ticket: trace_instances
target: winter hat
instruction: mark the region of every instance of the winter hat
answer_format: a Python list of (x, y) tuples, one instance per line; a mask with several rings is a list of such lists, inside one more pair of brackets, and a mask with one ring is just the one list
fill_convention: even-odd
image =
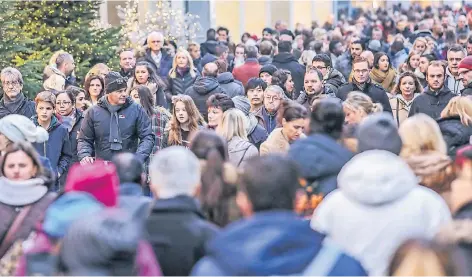
[(381, 51), (381, 46), (382, 48), (380, 41), (376, 40), (371, 40), (369, 43), (367, 49), (375, 53)]
[(467, 70), (472, 70), (472, 56), (468, 56), (461, 60), (461, 62), (459, 64), (458, 68), (461, 69), (459, 68), (469, 69)]
[(105, 91), (107, 94), (116, 91), (127, 88), (127, 83), (128, 79), (126, 77), (122, 77), (118, 72), (110, 71), (105, 77), (104, 79), (105, 83)]
[(202, 69), (206, 64), (213, 62), (215, 62), (217, 59), (218, 58), (213, 55), (209, 53), (208, 53), (206, 54), (205, 54), (201, 60), (201, 65)]
[(358, 152), (363, 152), (369, 150), (385, 150), (393, 153), (397, 155), (399, 154), (402, 148), (402, 141), (398, 132), (397, 126), (392, 116), (387, 113), (377, 113), (370, 115), (361, 122), (357, 131), (358, 147)]
[(48, 207), (46, 211), (43, 225), (43, 229), (46, 234), (54, 238), (62, 238), (71, 224), (78, 219), (102, 210), (105, 206), (96, 200), (93, 196), (85, 192), (70, 192), (61, 196)]
[(112, 163), (108, 163), (103, 161), (96, 161), (92, 164), (88, 164), (82, 165), (78, 163), (74, 164), (69, 171), (67, 178), (65, 189), (65, 192), (80, 191), (89, 193), (106, 206), (111, 207), (116, 206), (117, 202), (119, 181), (116, 171), (116, 167)]
[(22, 115), (16, 114), (12, 114), (4, 117), (0, 120), (0, 134), (5, 135), (8, 139), (14, 143), (22, 141), (26, 141), (32, 143), (42, 143), (48, 140), (49, 136), (48, 132), (40, 126), (36, 126), (33, 121), (26, 117)]
[(266, 64), (268, 65), (265, 65), (261, 68), (259, 72), (259, 77), (260, 75), (260, 74), (265, 72), (270, 74), (271, 76), (277, 71), (277, 67), (271, 64)]

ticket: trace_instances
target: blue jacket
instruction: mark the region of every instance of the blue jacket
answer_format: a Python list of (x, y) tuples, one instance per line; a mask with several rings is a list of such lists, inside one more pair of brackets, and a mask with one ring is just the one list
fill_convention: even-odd
[(152, 198), (144, 196), (143, 188), (138, 184), (134, 183), (121, 183), (119, 189), (119, 207), (127, 211), (131, 214), (136, 215), (143, 218), (147, 218), (151, 209), (150, 205)]
[(159, 68), (158, 68), (151, 55), (151, 50), (147, 48), (145, 55), (138, 60), (141, 61), (145, 61), (149, 63), (153, 69), (156, 74), (162, 78), (162, 79), (167, 81), (169, 72), (170, 71), (172, 67), (173, 59), (167, 52), (162, 49), (161, 50), (162, 55), (160, 63)]
[[(207, 275), (258, 276), (275, 276), (297, 274), (302, 273), (320, 251), (325, 235), (310, 229), (310, 222), (302, 219), (292, 212), (288, 211), (264, 211), (256, 214), (250, 218), (237, 221), (226, 227), (223, 231), (207, 244), (207, 255), (198, 262), (193, 269), (191, 274), (200, 276)], [(328, 276), (356, 275), (367, 276), (366, 272), (358, 262), (345, 254), (340, 254)]]

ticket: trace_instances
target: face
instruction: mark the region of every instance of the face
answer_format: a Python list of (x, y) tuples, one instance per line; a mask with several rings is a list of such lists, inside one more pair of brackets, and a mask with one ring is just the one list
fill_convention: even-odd
[(333, 51), (334, 53), (332, 54), (335, 54), (337, 56), (341, 55), (344, 51), (344, 49), (342, 43), (338, 43), (338, 45), (337, 43)]
[(370, 51), (363, 51), (360, 56), (364, 58), (368, 61), (369, 67), (372, 68), (373, 66), (374, 60), (374, 56), (372, 52)]
[(353, 66), (354, 77), (357, 81), (358, 82), (362, 84), (366, 82), (369, 76), (370, 71), (367, 62), (361, 62), (359, 63), (355, 63)]
[(400, 84), (400, 90), (402, 94), (405, 98), (407, 98), (411, 97), (414, 93), (416, 88), (415, 83), (413, 78), (409, 76), (405, 76), (407, 77), (402, 78)]
[(153, 34), (149, 36), (147, 42), (148, 42), (148, 46), (151, 50), (155, 52), (160, 51), (163, 46), (164, 39), (162, 35), (158, 34)]
[(388, 71), (390, 64), (389, 66), (389, 61), (387, 56), (383, 55), (385, 56), (382, 56), (379, 60), (379, 69), (383, 71)]
[(320, 80), (318, 75), (314, 72), (309, 72), (305, 74), (304, 83), (304, 87), (307, 94), (309, 95), (320, 94), (323, 89), (323, 87), (322, 80)]
[(65, 62), (65, 75), (68, 76), (75, 70), (75, 62), (73, 58), (70, 59)]
[(247, 92), (247, 96), (252, 106), (258, 106), (262, 104), (263, 102), (263, 89), (260, 87), (258, 87), (254, 89), (249, 89)]
[(190, 52), (190, 56), (191, 55), (193, 59), (197, 59), (201, 57), (201, 51), (199, 46), (196, 46), (192, 47), (192, 48)]
[(0, 133), (0, 151), (4, 151), (11, 142), (6, 136)]
[(433, 66), (429, 66), (428, 68), (427, 79), (428, 84), (430, 88), (434, 90), (438, 90), (442, 88), (444, 81), (444, 71), (442, 67)]
[(176, 103), (174, 108), (175, 110), (175, 114), (177, 119), (180, 124), (184, 124), (187, 123), (189, 119), (188, 114), (186, 110), (185, 105), (182, 101), (180, 101)]
[(287, 92), (293, 92), (294, 88), (294, 84), (291, 74), (289, 74), (287, 78), (287, 81), (285, 83), (285, 88)]
[(270, 74), (266, 72), (262, 72), (259, 77), (268, 85), (270, 85), (272, 81), (272, 75), (270, 75)]
[(235, 58), (238, 59), (244, 59), (244, 48), (238, 47), (237, 47), (235, 51)]
[(325, 77), (328, 72), (328, 69), (326, 65), (322, 62), (318, 61), (314, 61), (312, 64), (312, 66), (316, 68), (321, 72), (324, 77)]
[(464, 69), (466, 68), (462, 68), (460, 69), (459, 70), (459, 76), (462, 80), (464, 87), (467, 87), (471, 82), (472, 84), (472, 70)]
[(218, 126), (222, 118), (223, 114), (223, 112), (221, 108), (214, 107), (210, 107), (209, 109), (208, 107), (208, 124), (210, 127), (214, 127)]
[(145, 84), (147, 83), (149, 78), (149, 74), (148, 70), (146, 66), (137, 66), (135, 70), (135, 77), (138, 83), (141, 84)]
[(90, 95), (94, 97), (98, 97), (103, 88), (101, 82), (99, 81), (101, 80), (95, 79), (90, 82), (90, 86), (89, 91)]
[(123, 89), (109, 93), (107, 94), (108, 100), (112, 105), (120, 105), (125, 104), (126, 100), (126, 99), (128, 96), (127, 91), (126, 93), (126, 88), (123, 88)]
[(306, 124), (305, 119), (301, 118), (288, 122), (284, 119), (283, 119), (282, 123), (284, 134), (286, 135), (290, 142), (294, 141), (300, 138), (300, 137), (303, 133)]
[(4, 165), (4, 173), (6, 178), (10, 180), (21, 181), (32, 179), (37, 173), (37, 166), (35, 166), (33, 161), (25, 152), (21, 151), (16, 151), (18, 152), (13, 152), (8, 155), (5, 160)]
[(226, 42), (228, 39), (228, 33), (227, 35), (226, 31), (222, 30), (218, 32), (218, 41), (222, 41)]
[(466, 17), (462, 16), (461, 15), (458, 19), (457, 24), (458, 28), (462, 28), (460, 29), (464, 28), (467, 23), (466, 21)]
[(58, 95), (56, 99), (56, 112), (63, 116), (66, 116), (70, 115), (73, 109), (73, 105), (72, 101), (66, 93), (62, 93)]
[(382, 39), (382, 31), (380, 30), (373, 30), (372, 35), (372, 40), (377, 40), (381, 41)]
[(426, 44), (424, 42), (420, 41), (419, 41), (415, 43), (414, 47), (414, 51), (419, 54), (422, 54), (426, 49)]
[(120, 67), (125, 70), (129, 70), (135, 67), (136, 60), (134, 56), (134, 53), (130, 51), (125, 51), (120, 54)]
[(182, 68), (184, 68), (188, 66), (188, 60), (187, 56), (183, 53), (178, 53), (176, 57), (176, 61), (177, 67)]
[(140, 104), (140, 99), (139, 94), (137, 90), (133, 90), (130, 92), (130, 96), (132, 100), (138, 104)]
[(457, 52), (449, 51), (447, 54), (448, 67), (450, 71), (453, 75), (457, 75), (458, 73), (458, 66), (460, 62), (465, 56), (463, 52), (461, 51)]
[(2, 79), (2, 86), (5, 93), (10, 99), (14, 99), (20, 94), (23, 87), (23, 86), (18, 79), (8, 78), (4, 78), (6, 79)]
[(419, 62), (419, 68), (422, 73), (425, 73), (429, 64), (429, 60), (428, 59), (424, 57), (420, 57)]
[(272, 38), (272, 34), (271, 34), (268, 32), (264, 32), (263, 35), (263, 39), (266, 40), (271, 40)]
[(281, 103), (282, 99), (283, 98), (280, 98), (279, 94), (275, 92), (269, 90), (264, 93), (264, 105), (267, 111), (271, 113), (277, 111)]
[(78, 94), (76, 98), (76, 108), (82, 111), (84, 110), (85, 105), (86, 101), (85, 98), (85, 94), (81, 92), (81, 93)]
[(344, 107), (343, 109), (345, 114), (345, 124), (356, 124), (360, 123), (362, 119), (366, 116), (364, 112), (361, 110), (352, 110), (348, 108)]
[(410, 66), (414, 69), (416, 69), (419, 65), (419, 63), (420, 55), (413, 55), (410, 59)]
[(472, 55), (472, 43), (467, 43), (467, 52), (469, 56)]
[(45, 122), (46, 122), (50, 121), (54, 112), (54, 108), (52, 104), (51, 103), (43, 102), (39, 102), (36, 106), (36, 110), (38, 117), (38, 121)]
[(360, 56), (363, 50), (362, 51), (362, 46), (359, 44), (351, 44), (350, 48), (351, 54), (353, 57)]

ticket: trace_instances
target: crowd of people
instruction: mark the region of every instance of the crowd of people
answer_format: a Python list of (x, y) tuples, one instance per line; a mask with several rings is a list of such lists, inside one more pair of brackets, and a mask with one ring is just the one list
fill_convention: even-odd
[(354, 17), (307, 28), (299, 23), (292, 32), (282, 20), (262, 30), (261, 38), (246, 32), (237, 43), (231, 40), (228, 28), (208, 29), (206, 42), (179, 47), (156, 30), (147, 36), (145, 54), (126, 48), (119, 52), (120, 68), (114, 71), (105, 64), (93, 65), (81, 84), (74, 75), (74, 56), (64, 51), (56, 52), (44, 71), (44, 88), (30, 101), (23, 91), (23, 76), (16, 67), (2, 68), (0, 75), (3, 91), (0, 109), (0, 275), (112, 275), (167, 276), (210, 275), (377, 275), (444, 276), (472, 274), (472, 145), (472, 7), (464, 5), (459, 9), (411, 6), (407, 9), (400, 7), (363, 12)]

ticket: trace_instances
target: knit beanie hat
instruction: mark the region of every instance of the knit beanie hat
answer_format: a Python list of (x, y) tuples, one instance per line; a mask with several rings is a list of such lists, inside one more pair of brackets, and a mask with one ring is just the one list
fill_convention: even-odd
[(16, 114), (12, 114), (4, 117), (0, 120), (0, 134), (5, 135), (8, 139), (14, 143), (22, 141), (26, 141), (32, 143), (42, 143), (48, 140), (49, 136), (48, 132), (40, 126), (36, 126), (33, 121), (26, 117), (22, 115)]
[(116, 167), (111, 163), (97, 160), (92, 164), (81, 165), (80, 163), (74, 164), (70, 169), (68, 174), (65, 188), (65, 192), (77, 191), (81, 191), (89, 193), (106, 206), (111, 207), (116, 206), (117, 202), (118, 194), (119, 179), (116, 171)]
[(104, 80), (105, 82), (105, 91), (107, 94), (116, 91), (127, 88), (127, 83), (128, 79), (126, 77), (122, 77), (118, 72), (111, 71), (106, 75)]
[(468, 56), (461, 60), (461, 62), (459, 64), (458, 68), (461, 69), (459, 68), (469, 69), (467, 70), (472, 70), (472, 56)]
[(213, 55), (209, 53), (208, 53), (206, 54), (205, 54), (201, 60), (201, 65), (202, 69), (206, 64), (213, 62), (215, 62), (217, 59), (218, 58)]
[(385, 150), (393, 153), (397, 155), (399, 154), (402, 148), (402, 141), (398, 132), (397, 126), (392, 116), (387, 113), (377, 113), (370, 115), (361, 122), (357, 130), (358, 148), (358, 152), (363, 152), (369, 150)]
[(275, 72), (276, 70), (277, 72), (277, 67), (271, 64), (266, 64), (268, 65), (265, 65), (261, 68), (259, 72), (259, 77), (261, 73), (265, 72), (272, 76)]

